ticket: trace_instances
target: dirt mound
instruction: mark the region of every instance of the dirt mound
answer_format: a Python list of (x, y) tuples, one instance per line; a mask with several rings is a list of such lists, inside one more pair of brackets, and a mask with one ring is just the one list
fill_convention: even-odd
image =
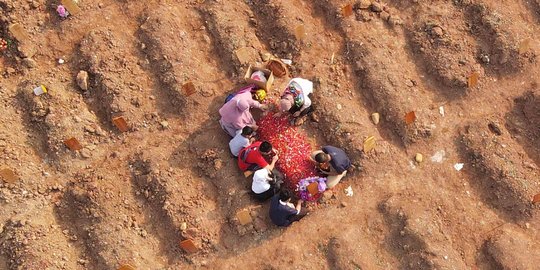
[(493, 267), (500, 269), (535, 269), (536, 266), (540, 264), (540, 251), (530, 239), (531, 238), (519, 230), (514, 229), (510, 227), (504, 227), (499, 230), (489, 239), (485, 243), (483, 247), (483, 251), (491, 262)]

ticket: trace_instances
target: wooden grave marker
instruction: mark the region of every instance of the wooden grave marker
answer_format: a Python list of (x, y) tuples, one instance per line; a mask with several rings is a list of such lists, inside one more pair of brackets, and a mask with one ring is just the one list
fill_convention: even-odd
[(135, 267), (132, 266), (128, 264), (124, 264), (126, 265), (123, 265), (119, 268), (116, 270), (136, 270)]
[(310, 183), (307, 187), (307, 189), (310, 195), (313, 196), (317, 195), (319, 193), (318, 184), (317, 182), (314, 182)]
[(75, 151), (80, 150), (83, 148), (82, 146), (76, 138), (72, 137), (64, 141), (64, 143), (71, 151)]
[(469, 77), (467, 83), (469, 88), (473, 88), (477, 86), (479, 79), (479, 73), (475, 72), (473, 72)]
[(405, 120), (406, 124), (410, 124), (414, 122), (416, 119), (416, 115), (414, 111), (412, 111), (408, 113), (405, 116)]
[(352, 15), (353, 13), (353, 6), (350, 4), (345, 5), (342, 9), (342, 14), (344, 17), (348, 17)]
[(253, 221), (250, 214), (249, 210), (245, 209), (240, 211), (236, 214), (236, 216), (239, 221), (239, 222), (241, 225), (245, 225), (253, 222)]
[(536, 194), (533, 198), (532, 202), (535, 203), (536, 203), (540, 202), (540, 193), (538, 194)]
[(296, 26), (295, 31), (295, 37), (299, 40), (301, 40), (305, 38), (306, 36), (306, 32), (305, 27), (303, 24), (301, 25)]
[(9, 29), (10, 33), (20, 42), (23, 42), (29, 39), (28, 35), (24, 28), (19, 24), (20, 23), (10, 24)]
[(375, 148), (376, 144), (376, 141), (374, 136), (370, 136), (364, 141), (363, 148), (364, 153), (367, 153)]
[(198, 251), (198, 249), (192, 239), (187, 239), (180, 242), (180, 246), (185, 252), (190, 253), (194, 253)]
[(192, 81), (188, 81), (188, 82), (182, 85), (182, 89), (185, 95), (188, 96), (192, 95), (192, 94), (196, 93), (196, 89), (194, 83)]
[(113, 117), (112, 120), (113, 124), (122, 132), (126, 132), (129, 131), (129, 127), (126, 121), (123, 117), (119, 116), (120, 117)]
[(0, 178), (2, 178), (4, 182), (11, 184), (14, 184), (18, 179), (17, 175), (14, 172), (14, 171), (8, 168), (3, 168), (5, 169), (0, 170)]
[(72, 0), (61, 0), (61, 4), (66, 8), (71, 15), (76, 15), (81, 12), (81, 10), (79, 6)]

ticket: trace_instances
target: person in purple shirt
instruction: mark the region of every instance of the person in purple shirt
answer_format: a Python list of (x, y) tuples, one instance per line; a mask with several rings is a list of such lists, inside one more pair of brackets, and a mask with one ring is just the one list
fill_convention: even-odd
[(285, 189), (279, 193), (273, 196), (271, 200), (270, 208), (269, 212), (270, 218), (275, 225), (280, 226), (288, 226), (292, 223), (299, 220), (304, 217), (308, 213), (304, 213), (301, 208), (302, 200), (299, 200), (296, 205), (296, 206), (291, 203), (292, 191)]
[(312, 152), (310, 157), (312, 161), (316, 163), (319, 170), (322, 174), (327, 175), (327, 188), (331, 188), (340, 182), (340, 181), (346, 174), (351, 165), (350, 159), (342, 149), (332, 146), (325, 146), (320, 150)]
[(221, 117), (219, 122), (224, 131), (232, 137), (235, 137), (238, 130), (240, 130), (246, 126), (249, 126), (256, 130), (257, 128), (256, 122), (250, 111), (251, 108), (256, 108), (264, 111), (268, 109), (268, 105), (262, 104), (253, 99), (250, 91), (245, 91), (235, 95), (232, 99), (228, 101), (220, 108), (219, 113)]

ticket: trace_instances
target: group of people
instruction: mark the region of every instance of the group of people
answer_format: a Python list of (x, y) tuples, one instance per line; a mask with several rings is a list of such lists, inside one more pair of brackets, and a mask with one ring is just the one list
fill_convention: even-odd
[[(273, 148), (270, 142), (256, 140), (256, 132), (258, 127), (250, 109), (259, 109), (265, 112), (270, 110), (270, 106), (261, 103), (265, 95), (256, 90), (254, 84), (241, 89), (234, 94), (229, 96), (219, 111), (221, 118), (219, 122), (224, 131), (233, 138), (228, 142), (231, 153), (237, 160), (239, 169), (244, 172), (252, 172), (253, 176), (251, 188), (251, 193), (256, 200), (263, 202), (271, 198), (270, 211), (270, 217), (273, 223), (279, 226), (288, 226), (293, 222), (299, 220), (307, 214), (302, 207), (302, 200), (298, 200), (295, 205), (291, 201), (295, 196), (291, 190), (281, 187), (283, 176), (275, 167), (279, 159), (279, 152)], [(280, 99), (278, 112), (274, 116), (278, 117), (288, 115), (293, 125), (301, 125), (305, 120), (308, 114), (312, 112), (312, 103), (309, 96), (313, 91), (313, 82), (300, 78), (294, 78), (289, 82)], [(343, 150), (332, 146), (326, 146), (319, 150), (313, 152), (309, 158), (313, 161), (319, 172), (327, 178), (326, 187), (332, 189), (346, 174), (351, 162)]]

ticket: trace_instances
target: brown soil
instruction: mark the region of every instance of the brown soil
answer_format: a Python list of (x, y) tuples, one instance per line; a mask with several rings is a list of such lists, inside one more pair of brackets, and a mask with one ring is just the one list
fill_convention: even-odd
[[(487, 1), (483, 0), (433, 1), (398, 0), (378, 1), (313, 0), (191, 1), (186, 0), (114, 1), (79, 1), (81, 13), (61, 21), (55, 12), (58, 0), (0, 0), (0, 37), (10, 41), (8, 50), (0, 53), (0, 169), (11, 169), (18, 175), (14, 183), (0, 179), (0, 269), (116, 269), (125, 264), (144, 269), (535, 269), (539, 255), (534, 244), (540, 241), (539, 207), (531, 199), (540, 192), (540, 100), (538, 55), (540, 46), (534, 34), (540, 32), (540, 1)], [(248, 193), (250, 181), (239, 172), (227, 148), (228, 139), (219, 126), (217, 112), (227, 94), (243, 85), (242, 78), (248, 65), (262, 65), (265, 53), (294, 61), (286, 78), (277, 78), (269, 94), (275, 100), (291, 77), (299, 76), (315, 81), (314, 112), (302, 127), (313, 146), (330, 144), (344, 148), (353, 160), (353, 169), (338, 186), (324, 194), (318, 203), (309, 203), (310, 215), (286, 229), (274, 227), (268, 219), (268, 205), (255, 202)], [(22, 25), (30, 39), (17, 42), (8, 29), (13, 22)], [(193, 239), (199, 251), (189, 255), (179, 247), (180, 240)], [(79, 88), (76, 78), (80, 70), (88, 72), (88, 91)], [(129, 132), (121, 133), (111, 120), (119, 115), (127, 121)], [(377, 139), (376, 149), (364, 154), (363, 141), (372, 135)], [(241, 226), (235, 214), (246, 209), (254, 222)], [(83, 148), (72, 152), (63, 143), (74, 136)], [(31, 90), (43, 83), (49, 93), (36, 97)], [(404, 114), (415, 111), (416, 121), (407, 125)], [(375, 126), (369, 117), (375, 112), (381, 113), (381, 122)], [(479, 74), (479, 84), (470, 86), (471, 74)], [(342, 191), (350, 185), (355, 193), (350, 198)], [(423, 163), (414, 162), (416, 152), (424, 155)], [(437, 152), (444, 153), (440, 162), (431, 160)], [(352, 4), (352, 14), (343, 13), (347, 4)], [(461, 172), (454, 169), (455, 163), (465, 163)], [(195, 94), (186, 90), (191, 82), (196, 88)]]

